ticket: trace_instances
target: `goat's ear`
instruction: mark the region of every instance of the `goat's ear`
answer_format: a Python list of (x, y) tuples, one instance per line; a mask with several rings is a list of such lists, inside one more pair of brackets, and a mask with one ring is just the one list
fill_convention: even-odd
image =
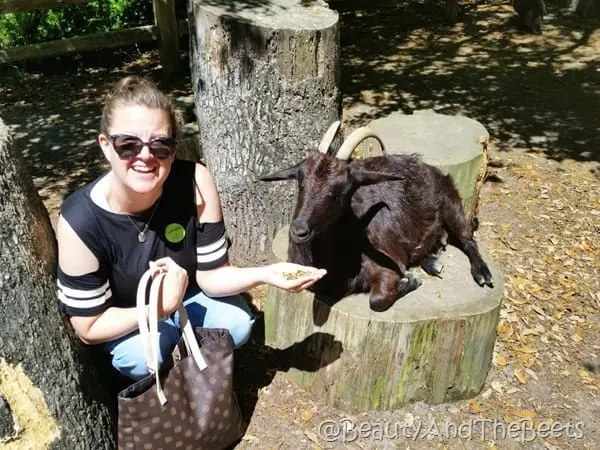
[(349, 175), (352, 182), (358, 185), (365, 185), (374, 184), (385, 181), (403, 180), (406, 178), (400, 175), (387, 172), (368, 170), (361, 166), (353, 165), (349, 165)]
[(293, 166), (276, 172), (274, 172), (268, 175), (261, 176), (259, 179), (263, 181), (277, 181), (282, 180), (297, 179), (297, 175), (302, 162), (301, 162)]

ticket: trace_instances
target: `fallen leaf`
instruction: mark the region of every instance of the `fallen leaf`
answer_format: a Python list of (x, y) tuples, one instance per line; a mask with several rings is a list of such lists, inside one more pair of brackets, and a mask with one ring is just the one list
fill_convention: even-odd
[(517, 416), (521, 418), (528, 419), (532, 419), (538, 415), (535, 411), (523, 409), (519, 409), (517, 410), (513, 410), (512, 413)]
[(473, 400), (469, 402), (469, 411), (476, 414), (483, 413), (481, 412), (486, 412), (488, 409), (481, 406), (478, 401), (474, 400)]
[(520, 332), (521, 336), (535, 335), (537, 335), (540, 333), (535, 329), (528, 328), (523, 330)]
[(307, 437), (309, 439), (316, 444), (320, 443), (319, 442), (317, 435), (313, 432), (309, 430), (305, 430), (304, 433)]
[(505, 322), (503, 322), (498, 325), (497, 330), (498, 335), (499, 335), (504, 339), (506, 339), (513, 335), (514, 331), (513, 327)]
[(591, 382), (591, 377), (589, 373), (585, 370), (584, 369), (580, 369), (579, 372), (580, 377), (582, 378), (584, 382)]
[(499, 354), (495, 357), (494, 361), (495, 365), (503, 367), (507, 365), (508, 363), (505, 357)]
[(312, 408), (310, 409), (305, 410), (302, 416), (302, 419), (305, 421), (310, 421), (312, 418), (314, 414), (314, 412)]
[(253, 443), (260, 442), (260, 439), (254, 436), (249, 434), (245, 434), (242, 438), (242, 441), (255, 442)]
[(514, 373), (515, 377), (519, 380), (520, 383), (524, 384), (526, 383), (528, 378), (526, 374), (519, 368), (514, 369)]
[(537, 381), (539, 379), (537, 375), (532, 369), (528, 368), (526, 368), (525, 371), (527, 374)]
[(492, 390), (493, 388), (497, 393), (502, 393), (502, 384), (498, 381), (496, 380), (491, 383)]
[(531, 354), (537, 352), (537, 349), (533, 347), (523, 346), (515, 348), (515, 351), (523, 353)]

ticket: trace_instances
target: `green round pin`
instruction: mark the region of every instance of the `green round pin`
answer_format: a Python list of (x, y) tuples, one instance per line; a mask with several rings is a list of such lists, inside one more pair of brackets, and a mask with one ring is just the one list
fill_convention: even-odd
[(178, 243), (182, 241), (185, 237), (186, 232), (184, 227), (177, 223), (171, 223), (166, 226), (165, 231), (165, 237), (169, 242), (174, 243)]

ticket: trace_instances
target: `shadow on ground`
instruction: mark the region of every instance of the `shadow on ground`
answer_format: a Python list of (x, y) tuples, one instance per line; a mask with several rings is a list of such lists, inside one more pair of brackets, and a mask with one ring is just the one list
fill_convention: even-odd
[(342, 85), (344, 104), (348, 111), (345, 119), (352, 125), (363, 124), (397, 110), (409, 113), (414, 110), (431, 108), (446, 114), (464, 114), (481, 122), (488, 130), (500, 150), (516, 149), (542, 151), (552, 158), (560, 160), (567, 158), (586, 161), (600, 161), (600, 70), (599, 35), (600, 21), (583, 20), (570, 16), (554, 2), (547, 1), (548, 11), (542, 36), (521, 33), (515, 28), (513, 11), (510, 2), (493, 0), (477, 5), (462, 2), (460, 22), (453, 26), (440, 25), (443, 21), (442, 10), (417, 2), (407, 4), (386, 1), (375, 4), (361, 0), (350, 0), (345, 2), (332, 2), (331, 6), (338, 9), (341, 17)]
[(278, 371), (286, 372), (291, 369), (295, 369), (306, 372), (314, 372), (332, 363), (338, 359), (343, 351), (342, 343), (334, 339), (333, 334), (316, 332), (309, 335), (303, 340), (283, 349), (271, 347), (265, 343), (265, 334), (264, 313), (253, 307), (256, 320), (250, 341), (235, 353), (236, 365), (234, 381), (238, 398), (245, 420), (249, 423), (251, 419), (259, 397), (260, 389), (270, 384)]
[[(600, 161), (600, 73), (600, 22), (570, 17), (565, 9), (549, 1), (543, 36), (524, 34), (516, 30), (513, 23), (514, 13), (507, 1), (493, 0), (480, 4), (462, 3), (459, 22), (452, 26), (444, 24), (443, 8), (435, 3), (382, 1), (375, 4), (364, 0), (332, 1), (329, 6), (340, 13), (342, 75), (341, 80), (345, 122), (352, 128), (398, 110), (408, 113), (418, 109), (434, 109), (441, 113), (466, 115), (481, 122), (488, 130), (499, 150), (541, 151), (558, 160)], [(156, 52), (134, 47), (114, 52), (100, 52), (78, 64), (67, 58), (37, 65), (28, 69), (3, 67), (0, 76), (0, 115), (12, 129), (42, 197), (50, 212), (59, 205), (65, 195), (94, 178), (106, 168), (95, 141), (104, 97), (117, 80), (127, 74), (136, 73), (162, 81)], [(190, 121), (195, 121), (189, 72), (161, 84), (187, 111)]]

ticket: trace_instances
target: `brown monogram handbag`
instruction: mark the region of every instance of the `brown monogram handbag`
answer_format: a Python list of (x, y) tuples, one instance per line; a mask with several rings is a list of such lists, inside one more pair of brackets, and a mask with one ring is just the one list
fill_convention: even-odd
[[(118, 450), (133, 449), (185, 449), (192, 450), (225, 448), (243, 436), (245, 426), (232, 384), (233, 372), (233, 354), (232, 341), (227, 330), (222, 329), (192, 328), (183, 305), (179, 309), (182, 332), (182, 337), (173, 354), (174, 366), (159, 371), (156, 355), (158, 354), (157, 298), (164, 274), (154, 275), (150, 269), (143, 276), (138, 286), (137, 299), (138, 322), (150, 375), (134, 383), (118, 394)], [(146, 319), (145, 302), (148, 282), (151, 282), (150, 295), (150, 318)]]

